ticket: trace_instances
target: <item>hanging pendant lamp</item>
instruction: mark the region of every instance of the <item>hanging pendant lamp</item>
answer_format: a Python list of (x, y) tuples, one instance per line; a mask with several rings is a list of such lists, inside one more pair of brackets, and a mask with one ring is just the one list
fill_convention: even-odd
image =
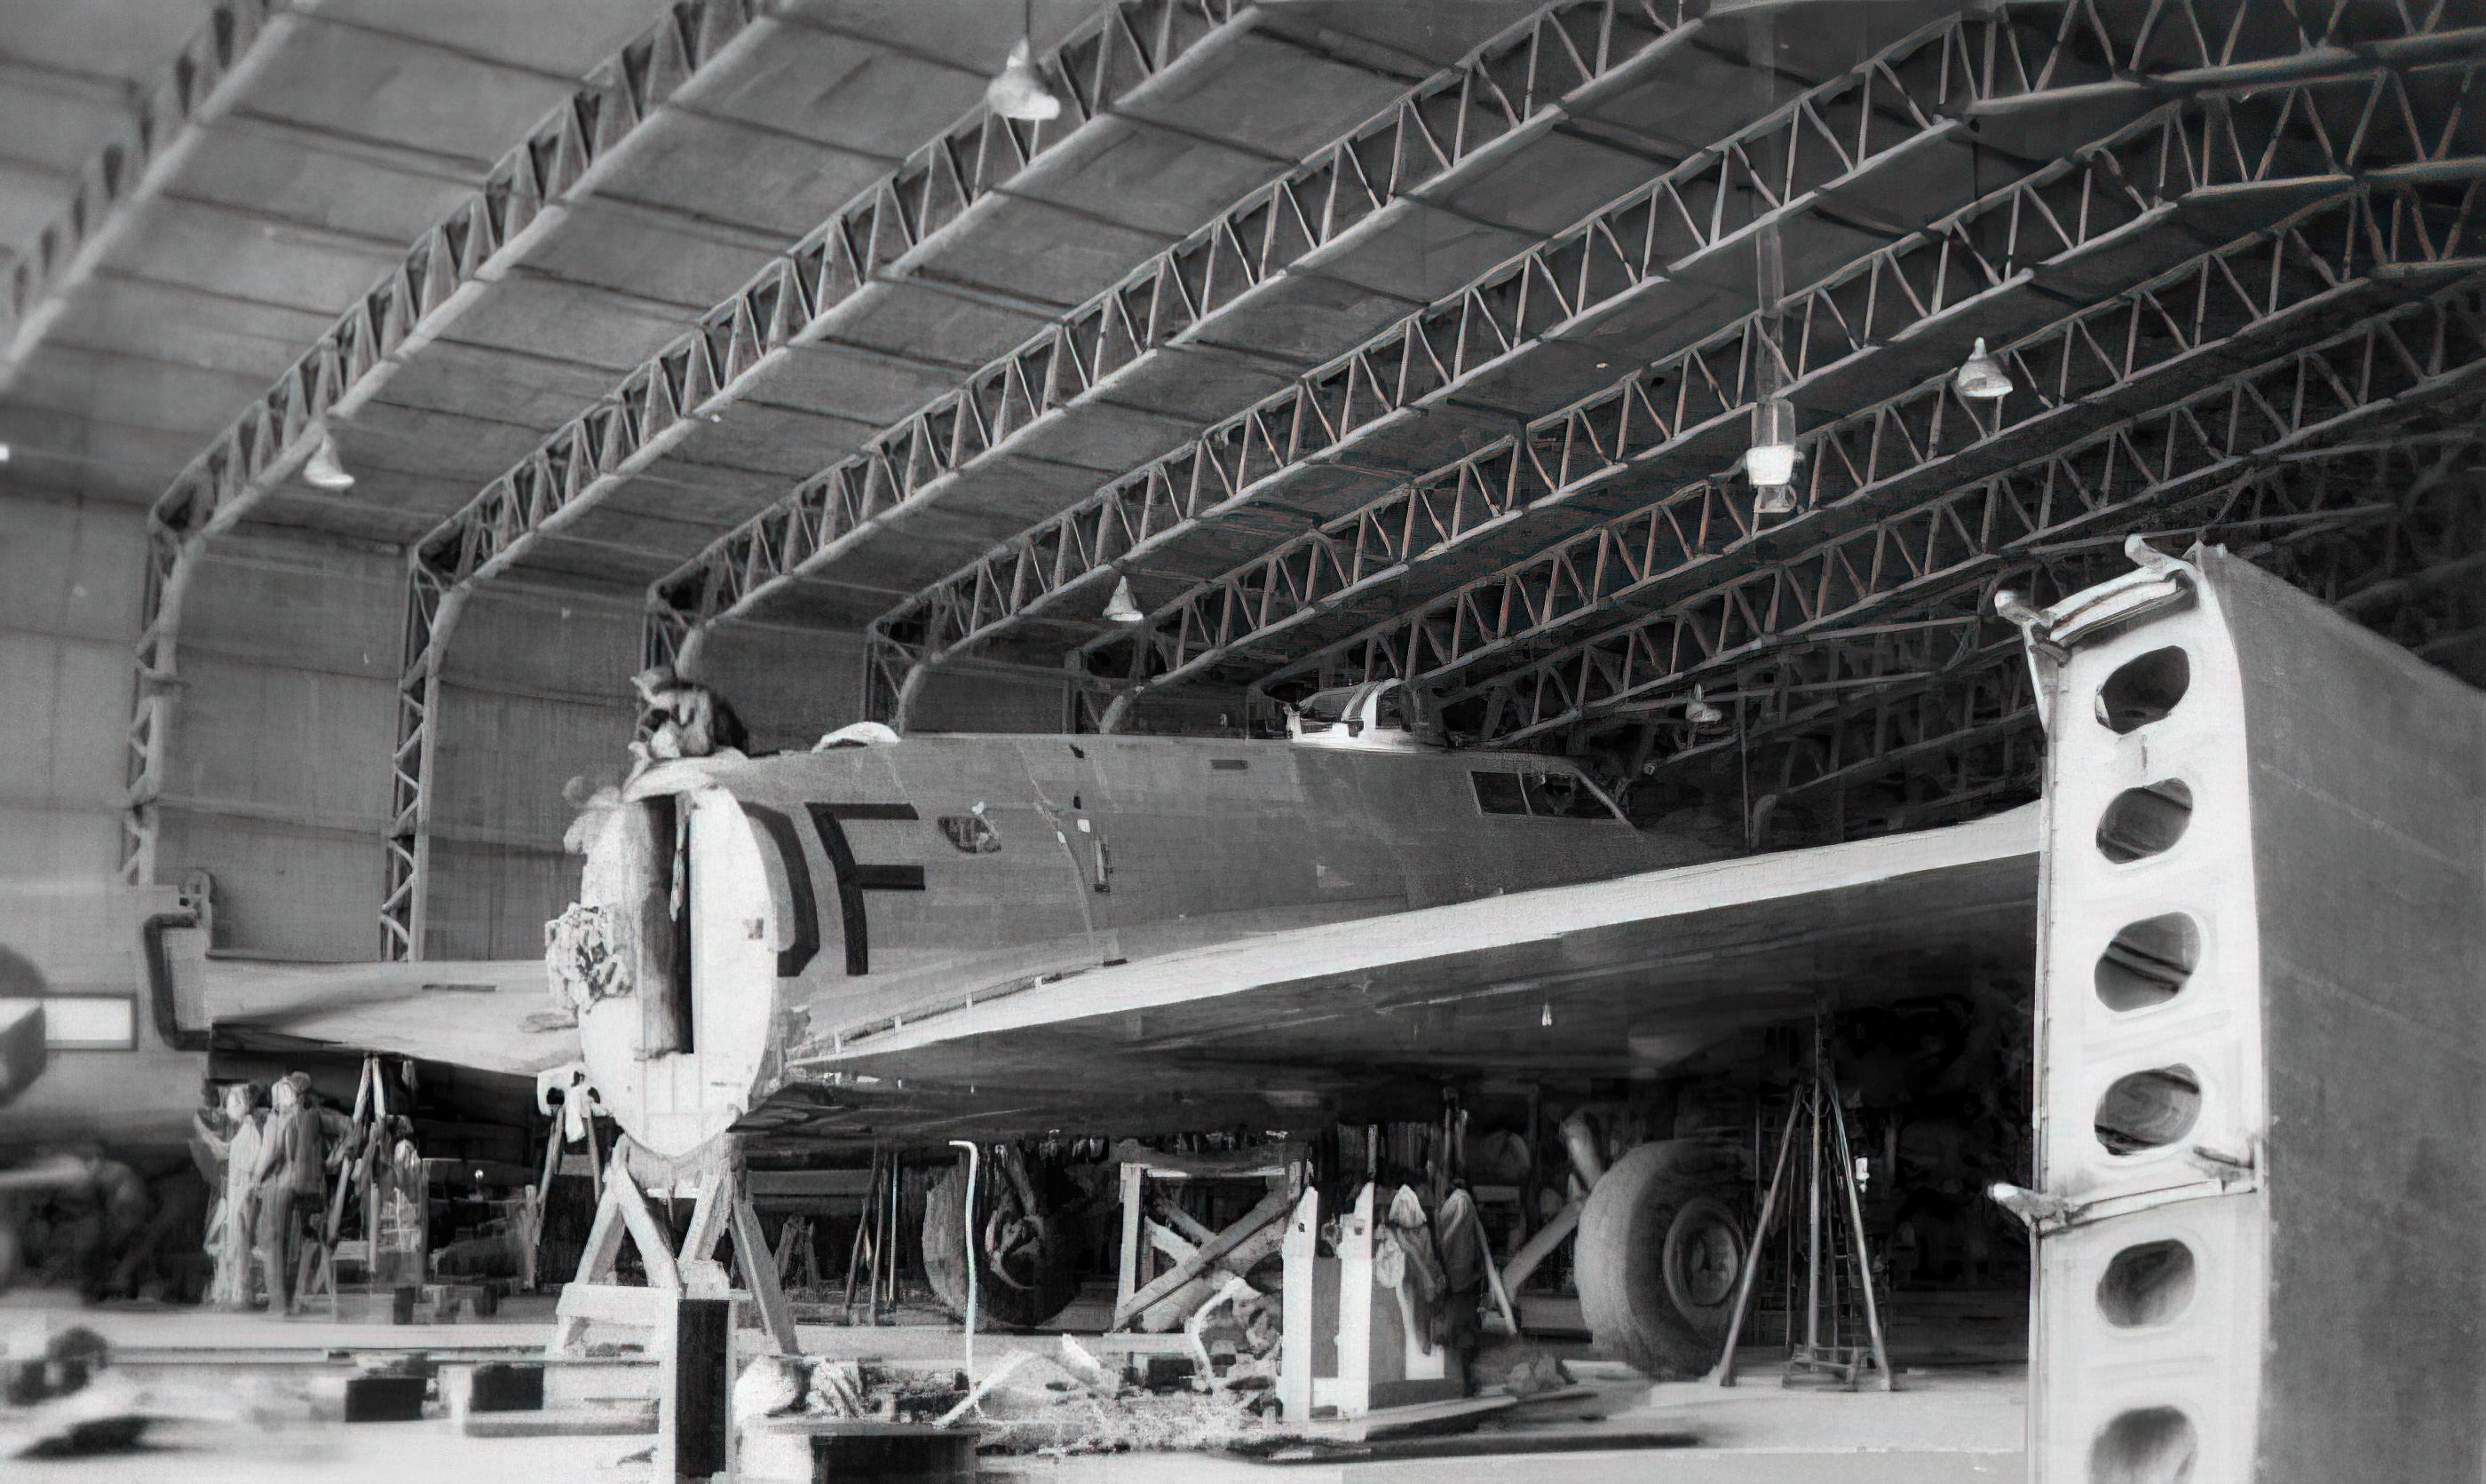
[(1128, 577), (1120, 577), (1103, 612), (1103, 617), (1111, 622), (1126, 624), (1142, 622), (1146, 617), (1144, 611), (1137, 605)]
[(1685, 709), (1685, 719), (1697, 731), (1717, 727), (1726, 721), (1726, 714), (1718, 707), (1704, 701), (1701, 687), (1696, 685)]
[(2008, 396), (2014, 389), (2014, 384), (1999, 360), (1989, 353), (1985, 340), (1980, 337), (1975, 340), (1972, 353), (1955, 373), (1954, 384), (1962, 398), (1976, 399), (1999, 399)]
[(1790, 401), (1773, 396), (1754, 406), (1750, 443), (1743, 460), (1744, 471), (1754, 486), (1755, 513), (1787, 513), (1796, 508), (1792, 481), (1798, 453), (1795, 444), (1795, 411)]
[(1052, 93), (1032, 61), (1032, 0), (1024, 4), (1022, 37), (1013, 44), (1003, 70), (988, 83), (984, 101), (997, 116), (1013, 121), (1036, 123), (1052, 121), (1061, 115), (1062, 100)]
[(325, 490), (343, 490), (354, 486), (355, 477), (344, 467), (333, 435), (323, 430), (318, 447), (307, 461), (302, 472), (303, 481), (314, 487)]

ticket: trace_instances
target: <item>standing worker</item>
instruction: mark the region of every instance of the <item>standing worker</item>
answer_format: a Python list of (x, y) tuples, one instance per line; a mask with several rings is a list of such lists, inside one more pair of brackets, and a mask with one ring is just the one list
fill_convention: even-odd
[(290, 1314), (294, 1304), (292, 1266), (288, 1261), (289, 1241), (297, 1210), (318, 1207), (324, 1193), (324, 1151), (319, 1114), (305, 1103), (311, 1080), (298, 1070), (278, 1081), (270, 1090), (272, 1111), (262, 1130), (261, 1151), (253, 1175), (259, 1252), (265, 1267), (270, 1307)]

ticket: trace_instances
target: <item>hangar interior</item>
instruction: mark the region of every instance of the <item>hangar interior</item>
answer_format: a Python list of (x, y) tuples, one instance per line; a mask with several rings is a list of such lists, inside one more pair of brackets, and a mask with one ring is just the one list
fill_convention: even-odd
[[(45, 1009), (0, 1116), (14, 1168), (102, 1160), (127, 1176), (0, 1189), (17, 1277), (115, 1303), (209, 1300), (214, 1174), (187, 1122), (224, 1085), (303, 1074), (334, 1117), (406, 1138), (428, 1286), (548, 1292), (573, 1272), (659, 1286), (675, 1258), (610, 1248), (617, 1177), (686, 1260), (764, 1244), (800, 1324), (948, 1324), (985, 1217), (984, 1320), (1131, 1333), (1141, 1293), (1178, 1340), (1223, 1261), (1273, 1306), (1215, 1353), (1276, 1367), (1282, 1186), (1351, 1224), (1359, 1188), (1471, 1210), (1507, 1329), (1676, 1377), (1706, 1372), (1750, 1278), (1754, 1356), (1791, 1353), (1806, 1263), (1860, 1264), (1903, 1366), (2027, 1358), (2042, 1221), (1987, 1194), (2043, 1192), (2046, 934), (2058, 932), (2048, 700), (2078, 668), (2086, 594), (2182, 569), (2225, 594), (2231, 558), (2347, 634), (2297, 674), (2376, 673), (2455, 711), (2486, 679), (2485, 10), (2468, 0), (86, 0), (0, 12), (1, 1003)], [(1600, 1182), (1676, 1180), (1636, 1149), (1702, 1143), (1714, 1222), (1590, 1240)], [(2207, 960), (2181, 914), (2123, 930), (2094, 971), (2108, 1006), (2154, 1005)], [(2133, 735), (2209, 684), (2196, 641), (2098, 689), (2098, 725)], [(2143, 1149), (2181, 1079), (2136, 1088), (2096, 1129)], [(728, 1230), (689, 1152), (716, 1139), (754, 1223)], [(375, 1265), (383, 1170), (327, 1218)], [(2115, 1420), (2095, 1445), (2170, 1479), (2176, 1444)], [(1858, 1285), (1832, 1278), (1847, 1384), (1864, 1369)], [(1664, 921), (1592, 886), (1664, 869)], [(544, 1077), (603, 1054), (640, 1069), (594, 1091)], [(2454, 818), (2480, 796), (2467, 755), (2439, 768)], [(2427, 857), (2473, 888), (2475, 840)], [(983, 1204), (952, 1167), (981, 1142)], [(2334, 679), (2291, 703), (2351, 704)]]

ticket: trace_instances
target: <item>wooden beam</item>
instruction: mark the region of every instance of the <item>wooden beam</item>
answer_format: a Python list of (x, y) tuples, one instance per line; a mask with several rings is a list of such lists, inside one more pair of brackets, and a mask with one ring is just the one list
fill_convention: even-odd
[(1138, 1290), (1117, 1307), (1113, 1328), (1121, 1329), (1149, 1307), (1202, 1275), (1265, 1226), (1281, 1218), (1289, 1206), (1285, 1191), (1272, 1191), (1247, 1214), (1184, 1261)]
[(1194, 1247), (1215, 1240), (1215, 1232), (1185, 1211), (1176, 1203), (1160, 1195), (1149, 1202), (1150, 1212)]
[(1136, 1164), (1124, 1163), (1119, 1169), (1120, 1199), (1122, 1219), (1116, 1311), (1118, 1318), (1129, 1305), (1137, 1288), (1142, 1240), (1144, 1169)]
[(1503, 1270), (1502, 1278), (1505, 1292), (1516, 1294), (1535, 1269), (1577, 1226), (1583, 1203), (1575, 1201), (1566, 1205), (1527, 1242)]
[(728, 1224), (726, 1208), (732, 1174), (731, 1151), (720, 1147), (704, 1163), (691, 1221), (678, 1256), (686, 1261), (711, 1259)]
[(1309, 1420), (1312, 1414), (1314, 1335), (1313, 1274), (1317, 1253), (1320, 1204), (1317, 1190), (1306, 1190), (1293, 1209), (1282, 1249), (1283, 1274), (1279, 1396), (1284, 1420), (1298, 1424)]
[(1144, 1224), (1144, 1233), (1151, 1246), (1177, 1264), (1187, 1260), (1197, 1253), (1198, 1244), (1187, 1240), (1157, 1222), (1147, 1220)]
[(768, 1249), (755, 1212), (747, 1196), (735, 1195), (730, 1202), (730, 1215), (736, 1257), (746, 1288), (755, 1296), (763, 1324), (782, 1356), (801, 1354), (794, 1320), (778, 1278), (776, 1261)]
[(682, 1286), (668, 1235), (648, 1208), (644, 1196), (628, 1173), (627, 1165), (618, 1149), (607, 1179), (605, 1199), (619, 1208), (622, 1220), (639, 1251), (650, 1286), (677, 1289)]

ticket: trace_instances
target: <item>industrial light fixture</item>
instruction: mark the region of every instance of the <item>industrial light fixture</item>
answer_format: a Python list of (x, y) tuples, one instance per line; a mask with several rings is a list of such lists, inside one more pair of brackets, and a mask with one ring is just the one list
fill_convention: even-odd
[(9, 462), (11, 451), (9, 445), (0, 442), (0, 465), (5, 465)]
[(2013, 382), (1998, 359), (1989, 353), (1985, 340), (1978, 336), (1969, 356), (1954, 375), (1954, 386), (1963, 398), (1977, 399), (1999, 399), (2008, 396), (2014, 389)]
[(304, 466), (302, 479), (311, 485), (323, 490), (342, 490), (353, 487), (355, 477), (344, 467), (333, 435), (322, 429), (319, 443)]
[(1008, 120), (1035, 123), (1047, 122), (1059, 117), (1063, 104), (1047, 86), (1032, 61), (1032, 0), (1023, 5), (1022, 37), (1013, 44), (1002, 72), (990, 80), (985, 95), (986, 105), (997, 115)]
[(1137, 603), (1127, 575), (1119, 578), (1103, 613), (1103, 618), (1112, 622), (1125, 624), (1142, 622), (1146, 616)]
[(1756, 514), (1790, 513), (1796, 508), (1792, 486), (1798, 452), (1795, 446), (1795, 413), (1791, 402), (1774, 395), (1754, 404), (1750, 444), (1744, 457), (1744, 470), (1754, 488), (1754, 510)]
[(1701, 687), (1696, 685), (1685, 710), (1685, 719), (1697, 729), (1712, 728), (1722, 724), (1726, 720), (1724, 711), (1704, 700)]

